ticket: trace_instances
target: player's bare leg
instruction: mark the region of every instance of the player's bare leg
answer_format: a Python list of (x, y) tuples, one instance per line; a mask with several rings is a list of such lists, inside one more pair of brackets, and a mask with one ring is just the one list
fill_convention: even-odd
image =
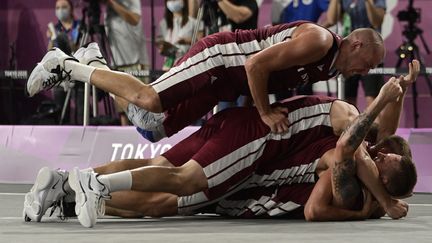
[(98, 176), (96, 173), (88, 171), (80, 171), (77, 167), (69, 173), (69, 182), (76, 195), (76, 204), (75, 211), (81, 224), (86, 227), (92, 227), (96, 224), (97, 218), (103, 204), (99, 202), (110, 197), (110, 193), (124, 191), (163, 192), (174, 194), (179, 196), (190, 195), (208, 188), (207, 178), (202, 167), (195, 160), (191, 160), (180, 167), (148, 166), (139, 168), (132, 170), (123, 171), (111, 174)]
[(144, 84), (139, 80), (128, 73), (99, 69), (95, 69), (90, 78), (90, 83), (103, 90), (111, 93), (117, 96), (122, 97), (128, 101), (148, 111), (160, 113), (163, 109), (158, 95), (151, 85)]
[(144, 217), (142, 216), (157, 217), (172, 216), (177, 214), (177, 196), (172, 194), (155, 192), (151, 193), (134, 191), (119, 191), (111, 194), (112, 197), (111, 200), (106, 201), (106, 208), (105, 213), (111, 215), (115, 216), (128, 217)]
[[(103, 90), (124, 98), (134, 104), (151, 112), (162, 112), (162, 106), (158, 95), (152, 86), (144, 84), (142, 82), (131, 75), (110, 70), (104, 67), (107, 63), (100, 54), (99, 49), (96, 44), (92, 44), (85, 48), (80, 48), (79, 53), (76, 58), (67, 55), (58, 48), (54, 48), (48, 52), (33, 70), (27, 82), (26, 87), (27, 94), (31, 97), (43, 90), (47, 90), (55, 86), (72, 80), (90, 83)], [(103, 65), (94, 65), (94, 63), (99, 63)]]

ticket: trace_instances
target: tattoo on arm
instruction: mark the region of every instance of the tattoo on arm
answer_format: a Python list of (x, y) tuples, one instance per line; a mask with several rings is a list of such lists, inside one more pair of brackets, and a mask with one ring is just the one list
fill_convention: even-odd
[(375, 119), (371, 114), (365, 113), (361, 113), (351, 125), (347, 127), (345, 131), (343, 132), (342, 136), (346, 136), (348, 137), (348, 141), (347, 143), (352, 149), (356, 150), (366, 136)]
[(360, 191), (360, 186), (358, 181), (355, 175), (356, 173), (356, 162), (352, 159), (347, 159), (343, 161), (335, 162), (335, 165), (333, 169), (333, 177), (332, 177), (334, 188), (334, 195), (337, 201), (343, 205), (340, 206), (349, 207), (352, 205), (349, 205), (358, 195)]

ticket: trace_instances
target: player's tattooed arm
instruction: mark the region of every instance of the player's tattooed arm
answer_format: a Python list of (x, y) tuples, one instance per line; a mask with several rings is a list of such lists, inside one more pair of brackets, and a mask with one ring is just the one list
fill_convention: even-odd
[(357, 179), (356, 174), (356, 163), (354, 159), (350, 158), (342, 161), (336, 161), (332, 171), (332, 182), (334, 190), (334, 199), (333, 201), (335, 205), (344, 208), (349, 208), (354, 202), (356, 198), (359, 194), (361, 190), (361, 187)]
[(379, 96), (366, 110), (366, 111), (358, 116), (345, 130), (341, 135), (337, 143), (335, 151), (335, 162), (332, 171), (332, 187), (334, 199), (334, 204), (341, 207), (346, 207), (355, 197), (360, 191), (360, 187), (358, 183), (356, 175), (357, 171), (357, 166), (354, 157), (357, 150), (365, 138), (375, 119), (376, 119), (380, 112), (390, 100), (385, 96)]

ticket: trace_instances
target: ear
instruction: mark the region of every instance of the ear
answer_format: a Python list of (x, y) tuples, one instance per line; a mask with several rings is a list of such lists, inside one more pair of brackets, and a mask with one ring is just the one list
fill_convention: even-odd
[(360, 40), (354, 40), (351, 45), (352, 49), (353, 50), (361, 48), (363, 44)]

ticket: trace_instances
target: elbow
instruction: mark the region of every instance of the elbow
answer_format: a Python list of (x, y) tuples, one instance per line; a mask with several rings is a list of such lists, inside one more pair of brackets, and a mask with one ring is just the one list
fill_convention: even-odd
[(372, 27), (376, 30), (379, 29), (381, 25), (377, 23), (372, 23)]
[(304, 209), (304, 213), (305, 219), (306, 221), (311, 222), (319, 221), (322, 219), (319, 216), (319, 211), (318, 207), (309, 205), (306, 205)]
[(240, 24), (248, 20), (250, 16), (247, 15), (243, 15), (240, 14), (236, 15), (231, 18), (230, 19), (237, 24)]
[(334, 14), (327, 14), (326, 17), (326, 22), (328, 26), (332, 26), (336, 24), (337, 20), (338, 19), (334, 16), (332, 15)]
[(252, 57), (248, 59), (247, 59), (244, 66), (245, 68), (246, 73), (249, 75), (249, 74), (254, 72), (258, 69), (258, 65), (254, 58)]
[(336, 20), (332, 18), (328, 17), (327, 18), (325, 23), (327, 27), (328, 25), (329, 27), (335, 25), (336, 24)]

